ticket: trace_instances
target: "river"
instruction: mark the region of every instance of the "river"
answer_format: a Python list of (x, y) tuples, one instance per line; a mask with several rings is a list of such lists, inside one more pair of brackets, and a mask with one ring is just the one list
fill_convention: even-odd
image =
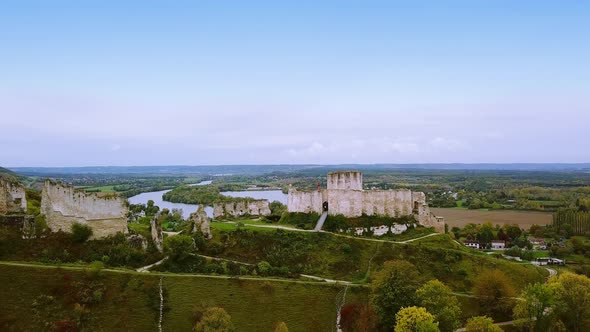
[[(162, 209), (166, 208), (170, 210), (175, 209), (181, 209), (183, 213), (183, 218), (189, 218), (190, 214), (195, 212), (199, 205), (195, 204), (175, 203), (162, 200), (162, 195), (171, 190), (161, 190), (163, 191), (158, 191), (142, 193), (128, 198), (129, 203), (134, 204), (147, 204), (148, 200), (153, 200), (155, 205), (159, 206)], [(222, 192), (221, 194), (232, 197), (250, 197), (256, 199), (267, 199), (271, 202), (275, 200), (285, 204), (287, 203), (287, 195), (280, 190), (266, 190), (262, 191), (238, 191)], [(209, 217), (213, 217), (213, 207), (206, 205), (205, 210)], [(207, 185), (212, 183), (212, 181), (203, 181), (194, 185)]]

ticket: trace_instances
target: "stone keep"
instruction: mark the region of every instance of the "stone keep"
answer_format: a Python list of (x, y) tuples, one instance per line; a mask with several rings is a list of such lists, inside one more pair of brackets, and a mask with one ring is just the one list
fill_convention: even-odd
[(328, 204), (328, 215), (342, 215), (346, 217), (358, 217), (364, 214), (367, 215), (386, 216), (394, 218), (413, 215), (420, 225), (428, 227), (433, 227), (439, 232), (444, 232), (444, 221), (431, 213), (426, 201), (425, 193), (419, 192), (413, 192), (409, 190), (363, 190), (362, 173), (354, 171), (328, 173), (327, 189), (308, 191), (298, 191), (293, 188), (289, 188), (288, 199), (288, 212), (316, 213), (321, 214), (324, 209), (324, 203)]
[(26, 195), (24, 186), (23, 186), (15, 180), (7, 179), (0, 176), (0, 215), (17, 214), (21, 214), (26, 213), (27, 205)]
[(48, 179), (44, 184), (42, 194), (41, 209), (41, 213), (45, 215), (48, 227), (54, 232), (59, 231), (70, 232), (72, 224), (77, 223), (86, 225), (92, 228), (93, 232), (93, 238), (100, 238), (115, 234), (119, 232), (124, 233), (128, 233), (127, 224), (127, 220), (128, 208), (125, 200), (117, 195), (96, 193), (87, 193), (77, 190), (73, 187), (51, 182)]

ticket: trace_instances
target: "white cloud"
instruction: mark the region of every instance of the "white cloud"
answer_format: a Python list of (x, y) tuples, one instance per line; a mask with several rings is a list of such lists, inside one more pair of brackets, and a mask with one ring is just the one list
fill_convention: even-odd
[(464, 150), (468, 148), (467, 144), (461, 141), (454, 139), (447, 138), (441, 137), (436, 137), (430, 141), (430, 145), (436, 149), (443, 150), (451, 151), (455, 151)]

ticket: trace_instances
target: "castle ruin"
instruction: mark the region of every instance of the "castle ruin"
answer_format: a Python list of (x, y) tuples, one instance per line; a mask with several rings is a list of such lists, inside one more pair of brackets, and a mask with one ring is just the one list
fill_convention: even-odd
[(25, 189), (18, 181), (13, 181), (10, 179), (0, 176), (0, 215), (25, 214), (27, 207), (27, 203)]
[(73, 187), (63, 185), (46, 179), (42, 192), (41, 213), (45, 215), (48, 227), (54, 232), (60, 231), (70, 232), (72, 224), (79, 223), (91, 227), (93, 231), (93, 238), (101, 238), (113, 235), (119, 232), (124, 233), (128, 233), (127, 222), (128, 206), (123, 198), (115, 194), (92, 193), (88, 193), (78, 190)]
[(228, 202), (224, 203), (214, 203), (213, 219), (218, 219), (224, 217), (234, 217), (234, 218), (246, 215), (255, 216), (267, 216), (271, 214), (268, 200), (258, 200), (247, 199), (241, 200)]
[(288, 199), (288, 212), (316, 213), (321, 214), (326, 211), (328, 215), (342, 215), (349, 218), (365, 215), (374, 216), (384, 216), (396, 218), (413, 215), (419, 224), (426, 227), (432, 227), (438, 232), (444, 232), (444, 222), (442, 218), (438, 218), (432, 214), (426, 202), (426, 198), (424, 192), (413, 192), (409, 190), (363, 190), (363, 184), (362, 173), (355, 171), (340, 171), (329, 173), (327, 177), (327, 189), (320, 189), (312, 191), (299, 191), (293, 188), (289, 188)]

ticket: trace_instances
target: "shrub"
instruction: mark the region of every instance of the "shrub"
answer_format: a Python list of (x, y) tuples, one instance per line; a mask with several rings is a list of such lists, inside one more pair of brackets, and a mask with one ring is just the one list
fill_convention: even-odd
[(104, 263), (100, 261), (95, 261), (90, 264), (90, 267), (89, 271), (91, 276), (96, 278), (100, 276), (102, 271), (104, 267)]
[(396, 315), (396, 319), (395, 332), (439, 332), (438, 323), (435, 323), (435, 317), (424, 308), (413, 306), (411, 307), (402, 308)]
[(72, 236), (71, 234), (73, 242), (82, 243), (86, 241), (92, 236), (93, 232), (92, 228), (86, 225), (84, 225), (79, 223), (75, 223), (71, 226)]
[(211, 307), (206, 310), (203, 314), (199, 322), (195, 325), (194, 332), (213, 332), (218, 331), (231, 332), (235, 331), (234, 327), (231, 321), (231, 317), (223, 308), (215, 307)]
[(477, 316), (469, 319), (465, 328), (466, 332), (502, 332), (503, 330), (498, 326), (493, 324), (493, 320), (486, 316)]
[(346, 254), (348, 254), (352, 253), (352, 247), (347, 243), (343, 243), (341, 247), (342, 251)]
[(168, 236), (164, 241), (164, 249), (165, 253), (169, 255), (171, 259), (176, 261), (183, 260), (189, 256), (195, 249), (195, 246), (193, 238), (187, 235)]
[(258, 272), (261, 276), (265, 276), (269, 275), (272, 270), (272, 266), (268, 262), (264, 261), (261, 261), (257, 266)]
[(279, 322), (275, 328), (274, 332), (289, 332), (288, 328), (285, 322)]

